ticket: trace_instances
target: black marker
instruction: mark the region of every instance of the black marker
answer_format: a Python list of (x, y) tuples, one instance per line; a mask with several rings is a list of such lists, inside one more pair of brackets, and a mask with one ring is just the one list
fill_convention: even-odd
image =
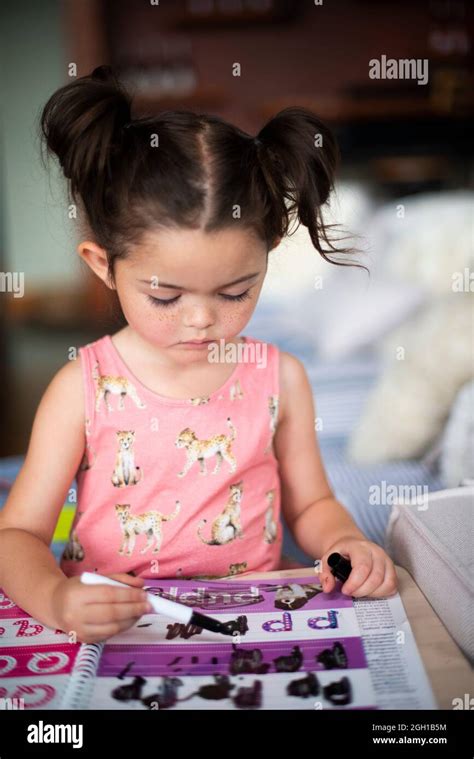
[(330, 555), (327, 560), (330, 570), (335, 577), (343, 582), (347, 580), (352, 570), (352, 566), (349, 560), (343, 557), (340, 553), (335, 552)]

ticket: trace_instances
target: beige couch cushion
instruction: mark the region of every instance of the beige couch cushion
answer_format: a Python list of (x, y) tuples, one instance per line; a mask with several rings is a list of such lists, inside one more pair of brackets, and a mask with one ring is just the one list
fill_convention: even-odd
[(385, 538), (385, 549), (395, 563), (405, 568), (411, 575), (470, 662), (474, 661), (474, 487), (467, 486), (453, 489), (434, 492), (421, 499), (403, 503), (397, 502), (393, 507), (387, 526)]

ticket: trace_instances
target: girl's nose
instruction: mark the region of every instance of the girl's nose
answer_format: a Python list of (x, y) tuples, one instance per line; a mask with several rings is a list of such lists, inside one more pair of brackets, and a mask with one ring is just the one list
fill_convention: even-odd
[(184, 326), (203, 330), (211, 326), (214, 322), (214, 317), (212, 311), (209, 307), (202, 305), (195, 305), (187, 311), (184, 317)]

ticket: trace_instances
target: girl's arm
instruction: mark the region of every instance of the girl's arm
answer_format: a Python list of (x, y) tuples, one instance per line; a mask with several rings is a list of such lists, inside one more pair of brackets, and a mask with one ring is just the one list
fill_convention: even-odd
[(44, 393), (35, 416), (26, 458), (4, 506), (0, 511), (0, 586), (12, 600), (35, 618), (52, 627), (58, 626), (51, 607), (52, 592), (57, 583), (66, 579), (49, 548), (58, 518), (82, 458), (85, 446), (84, 411), (81, 365), (80, 359), (69, 363), (59, 370)]
[(297, 543), (305, 553), (313, 557), (322, 559), (323, 590), (330, 591), (335, 587), (335, 580), (327, 565), (327, 557), (333, 552), (339, 552), (349, 556), (353, 567), (350, 577), (341, 589), (345, 593), (358, 596), (370, 595), (377, 596), (389, 595), (395, 591), (397, 582), (393, 563), (380, 546), (367, 540), (365, 535), (361, 532), (344, 506), (336, 500), (328, 482), (321, 458), (315, 430), (315, 413), (312, 390), (303, 365), (296, 357), (281, 350), (280, 355), (280, 414), (274, 441), (280, 471), (282, 509), (285, 520)]

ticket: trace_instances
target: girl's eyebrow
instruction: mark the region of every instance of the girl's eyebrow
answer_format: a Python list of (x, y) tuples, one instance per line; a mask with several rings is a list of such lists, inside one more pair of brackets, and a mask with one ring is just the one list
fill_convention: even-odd
[[(260, 272), (256, 272), (251, 274), (245, 275), (229, 283), (221, 285), (216, 289), (221, 289), (250, 279), (260, 274)], [(158, 281), (158, 286), (165, 288), (182, 290), (185, 289), (177, 285)], [(139, 279), (138, 282), (149, 284), (150, 282), (149, 280)]]

